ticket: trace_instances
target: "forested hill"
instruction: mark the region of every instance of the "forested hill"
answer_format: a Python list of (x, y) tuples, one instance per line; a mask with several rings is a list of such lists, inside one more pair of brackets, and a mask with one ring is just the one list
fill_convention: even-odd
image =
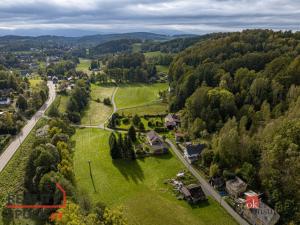
[(195, 43), (209, 39), (222, 37), (226, 35), (225, 33), (212, 33), (210, 34), (202, 35), (198, 36), (196, 35), (176, 36), (176, 38), (168, 41), (159, 42), (150, 40), (146, 41), (142, 44), (141, 49), (143, 52), (152, 51), (159, 51), (167, 53), (177, 53), (182, 51)]
[(300, 224), (300, 218), (300, 135), (300, 33), (284, 32), (275, 32), (267, 30), (249, 30), (239, 33), (230, 33), (224, 37), (206, 40), (197, 43), (179, 54), (171, 64), (169, 77), (171, 84), (171, 90), (170, 107), (171, 111), (180, 111), (182, 119), (182, 129), (186, 130), (193, 139), (204, 138), (209, 136), (211, 140), (209, 148), (204, 151), (202, 157), (202, 164), (210, 169), (210, 176), (222, 176), (226, 179), (235, 175), (239, 175), (249, 184), (252, 189), (265, 193), (264, 197), (266, 202), (276, 209), (281, 214), (281, 221), (285, 224)]
[(90, 55), (101, 55), (109, 53), (128, 52), (130, 52), (132, 49), (132, 45), (135, 43), (141, 43), (141, 40), (139, 39), (122, 39), (118, 40), (114, 40), (106, 42), (102, 44), (100, 44), (95, 47), (90, 49)]

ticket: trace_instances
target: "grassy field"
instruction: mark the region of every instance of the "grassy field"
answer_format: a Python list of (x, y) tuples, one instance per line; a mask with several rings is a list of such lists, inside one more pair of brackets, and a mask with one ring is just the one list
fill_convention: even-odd
[[(110, 86), (106, 87), (107, 86), (101, 86), (92, 84), (91, 87), (91, 99), (88, 106), (83, 115), (81, 122), (81, 124), (88, 125), (98, 125), (104, 122), (111, 113), (112, 111), (112, 107), (106, 106), (102, 103), (104, 98), (111, 98), (112, 95), (115, 88), (114, 86)], [(96, 102), (97, 98), (98, 99), (102, 102)]]
[(117, 106), (119, 109), (123, 108), (141, 106), (148, 104), (153, 103), (158, 100), (159, 100), (159, 91), (162, 91), (167, 89), (169, 84), (165, 83), (157, 83), (155, 84), (133, 84), (120, 86), (116, 94), (115, 99)]
[(34, 76), (30, 76), (29, 81), (31, 88), (35, 88), (36, 86), (42, 82), (42, 80), (40, 76), (38, 75), (32, 75)]
[(65, 95), (61, 95), (57, 97), (61, 98), (59, 99), (59, 103), (58, 108), (59, 112), (64, 113), (66, 112), (68, 99), (69, 99), (69, 96)]
[(91, 60), (90, 59), (86, 59), (80, 58), (80, 63), (77, 65), (76, 69), (77, 71), (81, 71), (89, 73), (90, 72), (89, 69), (91, 62)]
[(136, 43), (132, 45), (132, 52), (137, 53), (135, 52), (140, 52), (141, 50), (141, 43)]
[(145, 52), (144, 54), (147, 60), (147, 58), (150, 58), (157, 57), (161, 55), (166, 54), (159, 51), (154, 51), (152, 52)]
[[(108, 149), (108, 142), (109, 132), (97, 129), (78, 129), (72, 140), (76, 141), (74, 163), (76, 179), (78, 184), (78, 188), (86, 191), (94, 202), (102, 201), (111, 208), (118, 207), (122, 207), (125, 215), (130, 225), (184, 225), (188, 224), (193, 225), (227, 225), (236, 224), (232, 218), (220, 207), (218, 203), (210, 199), (208, 203), (204, 203), (198, 206), (192, 207), (184, 201), (177, 200), (169, 185), (164, 184), (164, 180), (174, 177), (178, 171), (182, 170), (183, 166), (173, 154), (157, 157), (150, 157), (142, 160), (130, 161), (122, 161), (118, 160), (114, 162), (111, 160)], [(92, 173), (97, 193), (94, 191), (89, 172), (88, 160), (91, 160)]]
[(145, 105), (147, 106), (136, 107), (125, 109), (118, 110), (119, 115), (120, 114), (124, 114), (126, 116), (133, 116), (136, 114), (140, 116), (145, 115), (162, 115), (167, 114), (168, 110), (168, 104), (164, 103), (154, 103), (156, 104)]
[(169, 67), (168, 66), (156, 65), (157, 72), (160, 72), (168, 74), (169, 72)]

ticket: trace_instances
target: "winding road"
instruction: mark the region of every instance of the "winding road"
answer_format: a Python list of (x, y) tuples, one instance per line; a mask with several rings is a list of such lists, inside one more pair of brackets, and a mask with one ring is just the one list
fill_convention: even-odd
[(49, 89), (49, 95), (48, 99), (40, 109), (33, 115), (31, 119), (27, 121), (27, 123), (9, 145), (3, 152), (0, 156), (0, 172), (2, 171), (13, 156), (19, 147), (34, 127), (39, 119), (43, 116), (45, 112), (49, 107), (52, 103), (56, 97), (55, 86), (52, 81), (48, 81), (47, 85)]

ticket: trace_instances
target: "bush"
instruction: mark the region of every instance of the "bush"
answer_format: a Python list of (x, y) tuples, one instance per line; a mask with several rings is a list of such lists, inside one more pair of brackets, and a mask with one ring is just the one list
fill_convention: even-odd
[(138, 126), (140, 124), (141, 120), (139, 116), (137, 115), (135, 115), (132, 119), (133, 124), (136, 126)]
[(164, 127), (157, 127), (153, 129), (155, 130), (154, 131), (158, 133), (167, 132), (168, 132), (168, 129)]
[(236, 174), (228, 170), (224, 170), (223, 173), (223, 177), (227, 180), (234, 179), (236, 175), (234, 175)]
[(130, 122), (129, 118), (124, 118), (123, 120), (122, 118), (122, 122), (124, 125), (128, 125)]
[(144, 131), (145, 129), (144, 125), (141, 121), (138, 126), (138, 127), (140, 131)]
[(112, 105), (111, 102), (110, 98), (104, 98), (104, 102), (103, 100), (104, 105), (111, 106)]
[(68, 119), (73, 122), (75, 123), (79, 123), (81, 119), (80, 113), (76, 112), (68, 112)]

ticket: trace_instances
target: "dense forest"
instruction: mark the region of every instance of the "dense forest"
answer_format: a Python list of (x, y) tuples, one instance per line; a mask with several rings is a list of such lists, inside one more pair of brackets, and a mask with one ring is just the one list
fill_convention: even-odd
[(91, 48), (90, 53), (91, 56), (100, 55), (110, 53), (129, 52), (131, 52), (132, 48), (132, 45), (135, 43), (141, 43), (141, 40), (137, 39), (123, 39), (119, 40), (114, 40), (101, 44), (98, 45), (93, 48)]
[(300, 97), (300, 33), (284, 32), (275, 32), (267, 30), (247, 30), (240, 33), (231, 33), (222, 37), (201, 41), (182, 52), (171, 63), (169, 76), (171, 88), (170, 111), (180, 111), (182, 118), (182, 129), (187, 130), (193, 139), (211, 137), (211, 144), (202, 154), (202, 165), (210, 169), (210, 176), (222, 176), (226, 179), (238, 174), (249, 184), (252, 189), (265, 192), (266, 201), (279, 212), (283, 223), (300, 224), (300, 212), (299, 207), (300, 197)]
[(150, 82), (151, 78), (155, 78), (157, 73), (156, 68), (154, 64), (150, 64), (146, 62), (144, 54), (140, 53), (128, 53), (124, 54), (120, 54), (110, 58), (107, 63), (107, 68), (106, 73), (109, 77), (117, 82)]
[(208, 40), (209, 39), (221, 37), (227, 35), (224, 33), (211, 33), (213, 34), (208, 34), (199, 36), (193, 35), (195, 36), (180, 37), (170, 40), (161, 42), (148, 40), (149, 41), (146, 41), (142, 44), (141, 49), (143, 52), (154, 51), (160, 51), (166, 53), (176, 53), (180, 52), (196, 43), (200, 41)]

